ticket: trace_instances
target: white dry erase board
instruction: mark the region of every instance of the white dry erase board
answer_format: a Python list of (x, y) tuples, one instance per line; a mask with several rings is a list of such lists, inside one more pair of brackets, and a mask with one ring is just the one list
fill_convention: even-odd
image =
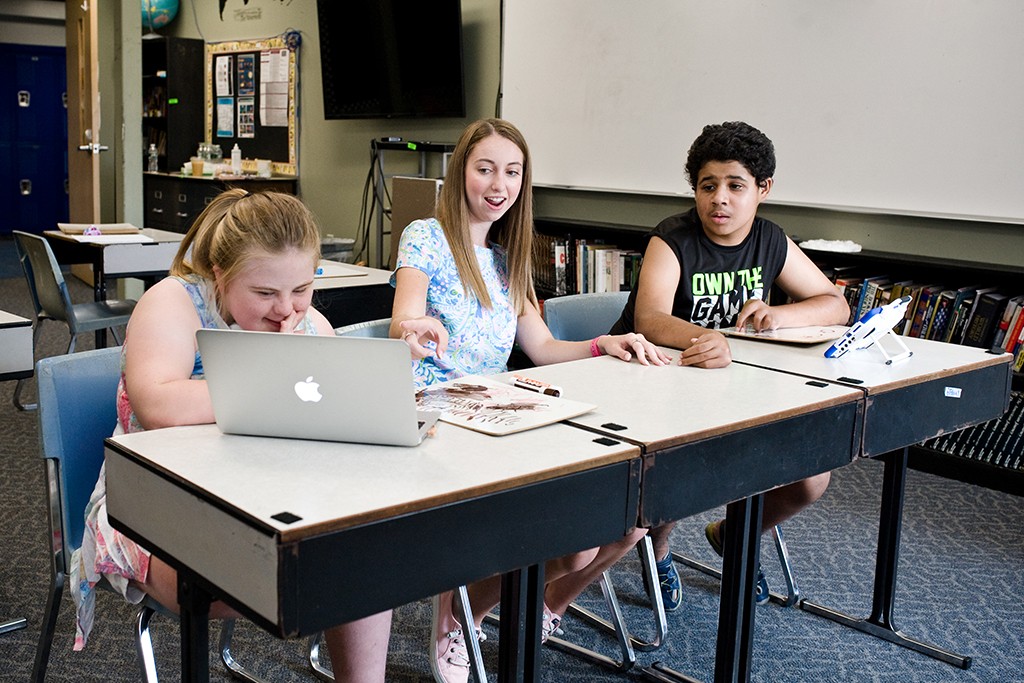
[(771, 2), (701, 3), (667, 0), (507, 0), (504, 9), (501, 115), (522, 128), (534, 158), (534, 182), (539, 185), (658, 194), (691, 194), (683, 169), (687, 148), (705, 124), (742, 119), (763, 130), (775, 142), (778, 164), (772, 202), (874, 212), (1024, 223), (1024, 193), (1010, 189), (1024, 187), (1024, 3), (1017, 0), (775, 0)]

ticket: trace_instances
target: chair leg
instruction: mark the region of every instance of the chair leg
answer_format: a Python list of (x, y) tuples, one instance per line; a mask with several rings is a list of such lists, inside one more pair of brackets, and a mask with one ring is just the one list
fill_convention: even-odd
[(37, 647), (31, 678), (32, 683), (40, 683), (44, 681), (57, 620), (64, 588), (64, 572), (55, 572), (51, 581), (50, 592), (47, 599), (46, 610)]
[(20, 411), (30, 411), (35, 410), (39, 407), (37, 403), (24, 404), (21, 399), (21, 394), (24, 384), (27, 380), (27, 378), (17, 380), (12, 401), (14, 406)]
[[(785, 595), (774, 592), (770, 593), (771, 600), (780, 606), (788, 607), (796, 604), (799, 598), (799, 594), (794, 573), (789, 560), (788, 551), (784, 541), (780, 526), (776, 525), (772, 531), (781, 567), (787, 586), (787, 591)], [(721, 579), (721, 570), (673, 551), (672, 556), (674, 560), (686, 566), (711, 576)]]
[[(17, 380), (12, 400), (15, 407), (20, 411), (30, 411), (38, 409), (38, 403), (24, 404), (21, 399), (21, 393), (27, 378)], [(32, 342), (33, 353), (37, 347), (42, 321), (42, 319), (37, 319), (33, 325)]]
[(253, 683), (263, 683), (262, 679), (247, 669), (236, 660), (231, 652), (231, 644), (234, 628), (235, 619), (225, 619), (222, 623), (219, 647), (222, 661), (231, 674), (235, 677)]
[[(641, 562), (641, 570), (644, 575), (655, 624), (655, 637), (650, 641), (645, 641), (629, 634), (623, 622), (613, 624), (575, 605), (570, 605), (569, 611), (595, 626), (610, 633), (627, 633), (630, 645), (636, 650), (646, 652), (659, 648), (666, 638), (668, 625), (662, 597), (660, 592), (652, 541), (646, 534), (637, 544), (636, 548)], [(615, 612), (609, 603), (610, 610), (614, 616)], [(602, 591), (607, 588), (602, 584)], [(607, 587), (610, 588), (610, 580)]]
[(332, 671), (324, 666), (320, 656), (320, 649), (323, 633), (319, 632), (310, 637), (309, 642), (309, 661), (315, 676), (319, 679), (325, 681), (334, 681), (335, 679)]
[(464, 625), (463, 632), (466, 639), (468, 655), (470, 662), (470, 669), (477, 683), (487, 683), (487, 677), (483, 664), (483, 660), (477, 635), (471, 607), (466, 586), (461, 584), (455, 593), (454, 598), (454, 609), (458, 610), (459, 621)]
[(136, 615), (136, 631), (135, 636), (137, 657), (142, 680), (148, 683), (155, 683), (158, 679), (155, 657), (149, 627), (151, 619), (155, 612), (153, 608), (144, 603), (139, 609)]
[(0, 634), (11, 632), (25, 628), (27, 625), (27, 620), (24, 618), (16, 618), (4, 622), (0, 622)]
[(780, 526), (777, 525), (773, 527), (773, 536), (782, 571), (787, 587), (787, 592), (780, 603), (783, 607), (789, 607), (798, 603), (800, 595), (799, 591), (789, 558), (788, 551)]
[(635, 665), (636, 661), (633, 639), (628, 630), (608, 571), (605, 571), (599, 581), (605, 603), (612, 617), (612, 622), (603, 619), (589, 611), (576, 605), (570, 605), (569, 611), (585, 621), (604, 630), (614, 633), (621, 652), (621, 659), (615, 659), (589, 649), (576, 645), (558, 637), (550, 636), (547, 640), (547, 644), (554, 648), (594, 662), (620, 672), (627, 671)]

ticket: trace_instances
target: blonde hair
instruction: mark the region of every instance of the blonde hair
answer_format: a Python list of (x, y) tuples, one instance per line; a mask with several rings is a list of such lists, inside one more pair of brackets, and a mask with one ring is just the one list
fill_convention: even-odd
[(492, 308), (492, 303), (477, 262), (470, 233), (470, 214), (466, 192), (465, 176), (469, 157), (476, 144), (492, 135), (498, 135), (513, 142), (523, 154), (522, 184), (519, 196), (500, 219), (494, 222), (488, 236), (490, 241), (503, 247), (507, 254), (509, 287), (511, 301), (517, 316), (524, 314), (527, 305), (538, 306), (533, 284), (532, 263), (533, 242), (532, 183), (530, 156), (525, 139), (514, 125), (504, 120), (491, 118), (479, 120), (468, 126), (462, 134), (449, 161), (446, 176), (437, 201), (436, 215), (451, 249), (459, 276), (468, 292), (487, 308)]
[(196, 220), (183, 239), (169, 271), (171, 275), (182, 277), (194, 275), (213, 282), (215, 265), (221, 270), (221, 286), (225, 285), (240, 273), (253, 256), (281, 254), (291, 249), (309, 253), (311, 274), (320, 258), (320, 231), (315, 218), (308, 208), (295, 196), (276, 192), (250, 193), (241, 189), (229, 189), (214, 198)]

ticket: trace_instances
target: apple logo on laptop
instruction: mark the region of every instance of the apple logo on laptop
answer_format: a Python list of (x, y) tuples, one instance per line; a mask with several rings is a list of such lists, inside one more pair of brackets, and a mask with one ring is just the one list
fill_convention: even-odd
[(312, 376), (308, 376), (304, 381), (300, 381), (295, 384), (294, 390), (299, 399), (305, 402), (318, 402), (322, 399), (322, 395), (319, 391), (319, 384), (313, 381)]

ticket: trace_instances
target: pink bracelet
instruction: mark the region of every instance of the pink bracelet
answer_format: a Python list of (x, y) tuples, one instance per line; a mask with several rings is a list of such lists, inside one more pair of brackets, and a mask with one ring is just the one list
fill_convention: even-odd
[(602, 351), (598, 348), (598, 340), (604, 336), (608, 335), (600, 335), (592, 339), (590, 343), (590, 349), (592, 357), (598, 357), (604, 355)]

